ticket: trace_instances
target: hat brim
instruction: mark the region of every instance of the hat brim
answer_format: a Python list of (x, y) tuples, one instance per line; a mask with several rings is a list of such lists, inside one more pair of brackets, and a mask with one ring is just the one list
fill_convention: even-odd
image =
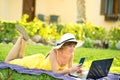
[[(76, 40), (68, 40), (70, 41), (65, 41), (65, 42), (59, 45), (54, 47), (54, 49), (57, 49), (61, 48), (64, 43), (69, 42), (74, 42), (78, 43), (78, 41)], [(77, 44), (76, 43), (76, 45), (77, 45)]]

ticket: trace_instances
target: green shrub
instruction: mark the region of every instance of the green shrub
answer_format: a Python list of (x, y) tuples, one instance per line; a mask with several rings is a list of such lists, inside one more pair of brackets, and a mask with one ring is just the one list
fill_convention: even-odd
[(110, 41), (109, 42), (109, 48), (112, 49), (116, 49), (116, 45), (117, 41), (112, 40)]
[(105, 28), (104, 28), (100, 26), (96, 26), (90, 23), (87, 23), (83, 25), (83, 32), (86, 38), (88, 37), (93, 40), (102, 40), (106, 35), (105, 36), (106, 32)]
[(119, 41), (120, 39), (120, 25), (119, 25), (115, 27), (111, 27), (111, 28), (109, 32), (109, 36), (111, 40), (114, 40)]
[[(15, 25), (18, 24), (24, 27), (26, 30), (29, 36), (32, 37), (35, 35), (38, 35), (42, 37), (44, 41), (54, 41), (59, 39), (61, 35), (62, 35), (69, 32), (69, 33), (73, 33), (78, 40), (85, 40), (87, 39), (85, 38), (90, 38), (92, 40), (101, 40), (103, 42), (107, 40), (108, 41), (110, 41), (110, 48), (114, 49), (115, 46), (114, 41), (117, 41), (117, 43), (120, 39), (119, 35), (120, 33), (120, 27), (119, 23), (116, 27), (113, 27), (109, 30), (111, 31), (106, 31), (105, 28), (104, 28), (100, 26), (93, 25), (92, 23), (83, 23), (79, 24), (75, 23), (70, 23), (64, 24), (66, 23), (60, 23), (56, 25), (54, 24), (48, 24), (39, 20), (40, 19), (34, 18), (34, 20), (30, 22), (27, 22), (27, 18), (30, 17), (26, 14), (24, 15), (23, 15), (21, 19), (19, 21), (13, 22), (0, 20), (0, 42), (4, 41), (8, 43), (9, 42), (10, 42), (17, 37), (17, 34), (15, 30)], [(89, 47), (87, 46), (92, 47), (92, 44), (94, 44), (87, 41), (86, 40), (84, 45), (84, 46)]]
[(85, 40), (83, 46), (84, 47), (88, 48), (92, 48), (93, 46), (93, 41), (89, 38), (85, 38)]
[(120, 42), (119, 42), (117, 43), (116, 43), (115, 47), (116, 45), (116, 49), (120, 50)]
[(9, 42), (11, 42), (15, 37), (16, 39), (16, 34), (15, 27), (16, 23), (11, 22), (7, 21), (4, 21), (0, 20), (0, 42), (4, 41), (8, 43)]

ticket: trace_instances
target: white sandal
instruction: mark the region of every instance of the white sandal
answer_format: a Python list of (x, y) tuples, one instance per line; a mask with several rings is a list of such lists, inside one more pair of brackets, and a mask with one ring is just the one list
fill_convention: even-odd
[(30, 38), (28, 34), (27, 33), (24, 28), (18, 25), (17, 24), (16, 28), (23, 36), (23, 37), (26, 41)]

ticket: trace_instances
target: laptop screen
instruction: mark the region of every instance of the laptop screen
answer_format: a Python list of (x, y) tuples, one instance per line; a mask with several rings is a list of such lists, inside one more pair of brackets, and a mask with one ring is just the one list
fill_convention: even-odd
[(113, 61), (113, 58), (108, 58), (110, 59), (96, 60), (92, 62), (92, 63), (89, 71), (86, 79), (97, 79), (107, 76), (108, 73), (110, 69), (111, 65)]

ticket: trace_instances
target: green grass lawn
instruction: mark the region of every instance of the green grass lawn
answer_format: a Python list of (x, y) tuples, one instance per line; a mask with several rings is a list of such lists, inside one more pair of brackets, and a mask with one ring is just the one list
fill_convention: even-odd
[[(91, 62), (94, 60), (109, 58), (112, 58), (113, 56), (114, 60), (113, 63), (111, 67), (110, 72), (119, 73), (120, 73), (120, 51), (118, 50), (104, 49), (100, 49), (84, 48), (77, 48), (75, 51), (74, 59), (74, 63), (78, 63), (80, 58), (82, 57), (86, 57), (86, 59), (83, 65), (84, 70), (85, 69), (89, 69)], [(42, 54), (46, 55), (48, 51), (53, 47), (49, 46), (45, 46), (31, 45), (29, 44), (26, 46), (25, 55), (26, 56), (34, 54), (42, 53)], [(14, 45), (6, 44), (0, 44), (0, 61), (4, 61), (5, 58), (9, 51), (12, 47)]]
[(104, 59), (109, 58), (114, 58), (114, 60), (111, 67), (110, 72), (119, 73), (120, 73), (120, 51), (116, 50), (104, 49), (99, 49), (85, 48), (77, 48), (75, 52), (75, 57), (74, 62), (78, 62), (79, 58), (80, 57), (85, 56), (86, 58), (85, 62), (83, 66), (85, 69), (89, 69), (91, 62), (94, 60)]

